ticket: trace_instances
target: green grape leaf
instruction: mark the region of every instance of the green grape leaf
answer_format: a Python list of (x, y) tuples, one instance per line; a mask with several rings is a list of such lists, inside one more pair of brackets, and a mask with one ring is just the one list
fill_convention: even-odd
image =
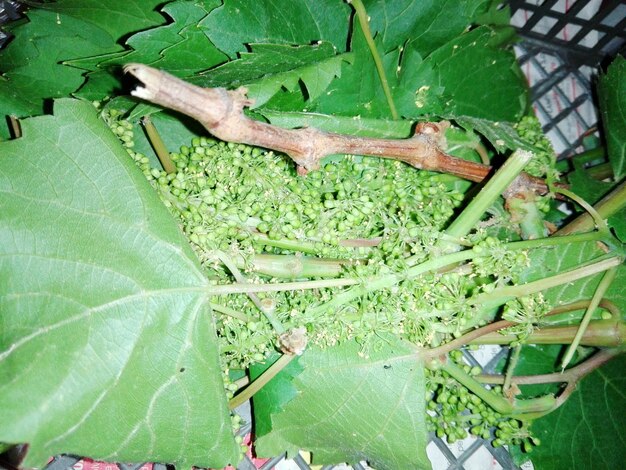
[[(322, 350), (309, 348), (299, 360), (299, 365), (304, 370), (295, 376), (292, 383), (296, 390), (294, 398), (282, 406), (282, 410), (271, 412), (271, 431), (257, 438), (256, 450), (259, 455), (278, 455), (287, 449), (289, 453), (302, 449), (312, 451), (314, 464), (355, 463), (365, 459), (375, 468), (382, 470), (404, 468), (431, 469), (425, 450), (428, 439), (425, 420), (425, 383), (423, 367), (411, 346), (390, 336), (387, 342), (364, 353), (360, 344), (352, 341)], [(285, 389), (272, 380), (266, 387), (266, 403), (281, 403), (280, 396)]]
[[(344, 64), (341, 76), (333, 81), (326, 92), (317, 100), (313, 102), (310, 108), (318, 113), (361, 117), (391, 119), (391, 112), (379, 78), (378, 72), (360, 25), (355, 18), (353, 25), (354, 31), (352, 35), (351, 47), (354, 57), (352, 64)], [(399, 48), (380, 55), (383, 65), (392, 93), (397, 105), (399, 100), (397, 95), (408, 90), (414, 89), (414, 83), (406, 83), (406, 76), (401, 70), (412, 70), (422, 61), (421, 57), (411, 45), (402, 53)], [(375, 41), (378, 50), (382, 51), (382, 41), (377, 37)]]
[[(118, 41), (130, 33), (163, 23), (163, 17), (153, 10), (161, 2), (156, 0), (112, 0), (105, 2), (93, 0), (60, 0), (39, 9), (33, 8), (26, 13), (30, 21), (14, 29), (15, 38), (2, 53), (2, 69), (4, 79), (0, 79), (0, 115), (14, 115), (22, 117), (43, 113), (44, 99), (67, 96), (84, 82), (83, 71), (63, 65), (63, 61), (79, 57), (86, 57), (122, 51)], [(0, 137), (8, 137), (8, 128), (0, 125)]]
[[(396, 107), (405, 118), (414, 119), (428, 114), (442, 116), (468, 116), (494, 121), (518, 121), (526, 106), (526, 85), (517, 67), (513, 53), (501, 48), (498, 42), (502, 36), (485, 26), (463, 34), (440, 47), (424, 59), (412, 42), (402, 49), (398, 48), (383, 54), (381, 58)], [(351, 48), (355, 56), (352, 65), (344, 64), (341, 76), (332, 82), (326, 94), (322, 95), (310, 108), (318, 113), (375, 118), (391, 118), (391, 113), (379, 79), (375, 64), (359, 25), (355, 22)], [(378, 36), (375, 40), (378, 50), (382, 50), (382, 41)]]
[(119, 41), (129, 33), (150, 28), (163, 22), (164, 18), (156, 9), (164, 2), (156, 0), (109, 0), (105, 2), (98, 0), (58, 0), (44, 7), (62, 15), (64, 14), (74, 18), (79, 18), (84, 21), (93, 24), (106, 31), (115, 42)]
[(575, 391), (561, 407), (533, 423), (532, 430), (541, 441), (540, 445), (534, 448), (532, 454), (522, 454), (518, 448), (512, 448), (511, 452), (520, 463), (530, 458), (535, 468), (543, 470), (600, 469), (613, 469), (622, 468), (626, 457), (626, 392), (626, 377), (624, 373), (626, 366), (626, 357), (622, 354), (582, 380)]
[[(280, 412), (284, 405), (293, 399), (298, 393), (292, 382), (296, 376), (300, 374), (303, 370), (297, 358), (283, 368), (279, 374), (272, 379), (271, 386), (267, 386), (260, 389), (253, 397), (254, 410), (255, 432), (256, 436), (262, 436), (268, 434), (272, 428), (272, 414)], [(278, 353), (274, 353), (262, 363), (253, 364), (250, 368), (250, 378), (254, 380), (280, 357)], [(281, 453), (290, 445), (287, 442)]]
[(262, 2), (253, 2), (242, 0), (226, 0), (223, 6), (214, 10), (200, 24), (205, 30), (212, 43), (231, 58), (236, 58), (238, 53), (246, 52), (248, 44), (262, 43), (292, 45), (310, 44), (319, 41), (328, 41), (339, 51), (344, 52), (347, 42), (350, 8), (346, 3), (334, 0), (266, 0)]
[(451, 116), (447, 119), (453, 119), (460, 126), (468, 131), (474, 131), (484, 136), (498, 152), (502, 152), (506, 150), (524, 149), (532, 152), (535, 148), (519, 136), (516, 130), (511, 122), (495, 122), (491, 120), (483, 119), (470, 116)]
[(381, 36), (383, 50), (388, 51), (404, 46), (408, 39), (413, 47), (424, 57), (465, 31), (468, 24), (472, 24), (481, 14), (485, 12), (490, 0), (473, 0), (461, 2), (454, 0), (399, 0), (365, 0), (364, 4), (370, 19), (370, 28), (373, 35), (377, 33)]
[(626, 174), (626, 58), (618, 56), (608, 68), (606, 73), (599, 78), (598, 92), (604, 131), (609, 159), (612, 166), (615, 180), (619, 182)]
[[(575, 159), (572, 159), (574, 170), (567, 175), (568, 182), (569, 182), (573, 191), (591, 204), (595, 204), (612, 191), (618, 185), (615, 183), (600, 181), (590, 176), (582, 164)], [(614, 230), (616, 234), (622, 241), (626, 241), (626, 208), (622, 208), (607, 219), (607, 224)]]
[(404, 116), (411, 117), (427, 114), (454, 116), (469, 116), (498, 122), (502, 121), (517, 122), (526, 108), (526, 85), (512, 52), (501, 47), (501, 42), (504, 36), (502, 31), (496, 32), (485, 25), (456, 37), (427, 56), (411, 73), (412, 99), (403, 99), (398, 109)]
[[(64, 59), (71, 57), (75, 54), (92, 55), (104, 52), (117, 47), (106, 32), (81, 20), (64, 15), (59, 15), (52, 11), (35, 9), (28, 12), (29, 22), (14, 31), (16, 37), (2, 53), (1, 67), (4, 73), (0, 82), (0, 114), (21, 117), (43, 113), (43, 98), (52, 98), (67, 95), (79, 87), (83, 83), (82, 71), (58, 64)], [(8, 137), (8, 129), (3, 125), (0, 130), (2, 137)]]
[[(604, 247), (596, 242), (586, 242), (582, 243), (572, 243), (549, 247), (534, 249), (529, 252), (530, 265), (521, 276), (521, 281), (528, 282), (564, 272), (588, 263), (605, 255)], [(546, 300), (554, 306), (566, 304), (580, 300), (589, 300), (593, 295), (603, 274), (599, 274), (585, 277), (575, 281), (551, 288), (544, 292)], [(622, 264), (618, 268), (617, 276), (607, 291), (604, 297), (614, 303), (626, 318), (626, 290), (622, 288), (626, 283), (626, 265)]]
[(182, 466), (219, 467), (238, 460), (239, 450), (234, 441), (218, 357), (217, 340), (206, 290), (210, 284), (176, 223), (119, 142), (89, 103), (66, 99), (55, 101), (54, 115), (23, 120), (23, 138), (0, 144), (0, 307), (2, 326), (0, 333), (0, 405), (3, 415), (0, 442), (30, 443), (24, 466), (43, 466), (51, 455), (66, 453), (113, 461), (177, 463)]
[(254, 100), (253, 108), (263, 105), (274, 95), (284, 88), (290, 91), (300, 90), (301, 82), (306, 89), (308, 99), (314, 99), (324, 92), (332, 80), (341, 73), (341, 64), (345, 61), (350, 61), (351, 54), (336, 55), (336, 50), (329, 42), (320, 42), (314, 45), (293, 46), (276, 44), (250, 44), (251, 53), (240, 53), (240, 58), (196, 76), (189, 80), (194, 84), (205, 87), (224, 87), (233, 88), (244, 85), (248, 90), (248, 97)]
[[(107, 55), (81, 58), (64, 62), (69, 65), (91, 71), (87, 76), (87, 82), (76, 95), (92, 99), (101, 98), (111, 89), (111, 85), (104, 83), (104, 78), (111, 75), (111, 69), (132, 62), (141, 63), (166, 70), (170, 73), (183, 78), (188, 77), (226, 61), (227, 57), (211, 43), (198, 24), (214, 8), (220, 5), (218, 0), (203, 2), (202, 4), (180, 0), (163, 6), (161, 12), (173, 20), (168, 24), (136, 33), (124, 43), (133, 50), (113, 53)], [(121, 86), (118, 80), (117, 87)]]

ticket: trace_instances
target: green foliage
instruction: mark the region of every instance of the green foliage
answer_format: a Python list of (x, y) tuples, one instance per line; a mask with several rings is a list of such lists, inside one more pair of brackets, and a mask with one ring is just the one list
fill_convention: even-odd
[(598, 90), (602, 112), (603, 125), (606, 130), (605, 135), (609, 159), (612, 166), (615, 180), (620, 182), (626, 174), (626, 61), (624, 57), (618, 56), (610, 66), (605, 74), (601, 76), (599, 83)]
[[(200, 3), (185, 1), (176, 1), (163, 6), (162, 13), (170, 17), (172, 22), (162, 26), (141, 31), (126, 40), (126, 45), (133, 49), (88, 57), (83, 57), (63, 62), (67, 65), (88, 70), (87, 81), (80, 89), (78, 95), (88, 99), (97, 100), (111, 92), (111, 72), (130, 62), (138, 62), (165, 69), (176, 76), (188, 77), (226, 61), (228, 57), (211, 43), (202, 29), (198, 27), (198, 23), (207, 16), (209, 11), (219, 5), (218, 1)], [(112, 86), (121, 87), (121, 83), (117, 82)]]
[(466, 29), (468, 24), (475, 23), (480, 14), (484, 12), (489, 0), (474, 0), (459, 2), (453, 0), (437, 1), (430, 0), (426, 1), (409, 0), (393, 1), (387, 1), (365, 0), (364, 4), (370, 17), (370, 27), (373, 34), (379, 34), (382, 40), (382, 47), (385, 52), (404, 46), (409, 38), (409, 43), (423, 58), (453, 38), (462, 34)]
[[(623, 392), (626, 386), (626, 378), (623, 373), (626, 366), (626, 357), (622, 355), (594, 372), (584, 380), (562, 407), (533, 423), (533, 430), (541, 442), (530, 455), (535, 468), (550, 470), (568, 470), (574, 468), (599, 468), (603, 469), (620, 468), (626, 457), (626, 424), (623, 418), (626, 407), (626, 399)], [(520, 454), (519, 449), (513, 449), (514, 454), (520, 462), (527, 460), (529, 456)]]
[(232, 435), (218, 360), (213, 322), (206, 292), (207, 280), (176, 225), (117, 140), (88, 103), (60, 99), (55, 105), (55, 115), (22, 120), (23, 138), (1, 144), (0, 184), (3, 194), (0, 210), (0, 309), (3, 315), (0, 342), (0, 406), (3, 411), (0, 442), (31, 443), (25, 466), (42, 466), (51, 455), (63, 452), (119, 461), (172, 461), (184, 466), (222, 466), (239, 458)]
[[(488, 27), (482, 26), (453, 39), (436, 50), (417, 66), (410, 83), (414, 85), (412, 99), (405, 99), (400, 109), (403, 114), (410, 117), (426, 114), (462, 116), (466, 115), (496, 121), (510, 121), (515, 122), (520, 118), (526, 107), (525, 85), (511, 52), (500, 49), (498, 33)], [(480, 106), (486, 101), (490, 103), (489, 107)]]
[(291, 92), (297, 91), (302, 83), (306, 87), (308, 99), (314, 100), (325, 90), (333, 79), (341, 74), (341, 66), (344, 61), (350, 61), (350, 54), (335, 55), (336, 49), (328, 42), (321, 42), (314, 45), (305, 45), (294, 47), (286, 45), (257, 44), (250, 46), (251, 52), (240, 54), (240, 58), (192, 78), (192, 82), (201, 86), (210, 87), (246, 85), (248, 96), (254, 100), (253, 108), (263, 105), (283, 88)]
[[(624, 182), (626, 159), (626, 112), (626, 103), (624, 99), (624, 83), (626, 75), (626, 59), (619, 57), (609, 67), (606, 74), (601, 75), (598, 86), (598, 92), (600, 99), (602, 120), (605, 131), (606, 151), (613, 175), (611, 179), (599, 181), (591, 176), (585, 167), (585, 162), (580, 159), (573, 159), (574, 170), (568, 177), (569, 181), (579, 194), (591, 203), (596, 203)], [(622, 207), (608, 218), (609, 224), (621, 240), (626, 240), (626, 207)]]
[[(344, 461), (355, 463), (365, 459), (378, 469), (414, 468), (421, 469), (431, 468), (425, 453), (427, 439), (426, 424), (424, 368), (412, 355), (413, 347), (394, 338), (385, 336), (386, 341), (364, 355), (359, 344), (351, 341), (331, 349), (310, 349), (298, 362), (303, 371), (294, 377), (292, 385), (297, 391), (294, 399), (283, 405), (282, 410), (271, 414), (271, 431), (258, 438), (256, 449), (260, 455), (273, 456), (285, 451), (292, 453), (301, 448), (313, 449), (313, 463), (328, 464)], [(279, 383), (270, 382), (264, 391), (263, 400), (280, 403), (283, 391)]]
[(235, 58), (237, 54), (246, 51), (246, 45), (263, 43), (288, 45), (295, 44), (308, 44), (318, 41), (329, 41), (338, 51), (343, 52), (347, 43), (347, 23), (350, 12), (347, 3), (330, 0), (308, 0), (304, 1), (292, 0), (285, 1), (273, 0), (261, 2), (246, 2), (227, 0), (222, 7), (218, 8), (208, 17), (200, 23), (213, 43), (230, 57)]
[[(2, 70), (4, 80), (0, 80), (0, 115), (14, 115), (22, 117), (43, 113), (43, 99), (67, 96), (80, 87), (84, 80), (81, 71), (60, 64), (66, 60), (122, 51), (119, 41), (130, 33), (157, 25), (164, 20), (154, 9), (161, 1), (125, 0), (114, 0), (106, 2), (90, 1), (61, 0), (51, 4), (46, 4), (45, 9), (33, 9), (28, 12), (29, 22), (15, 30), (16, 38), (2, 55)], [(0, 126), (0, 137), (5, 138), (9, 135), (5, 126)], [(113, 91), (110, 86), (101, 97)]]
[[(589, 242), (582, 244), (563, 245), (554, 247), (547, 247), (531, 251), (529, 268), (522, 275), (524, 281), (528, 282), (544, 277), (548, 274), (554, 274), (568, 270), (574, 267), (586, 264), (593, 260), (601, 259), (605, 254), (604, 245), (594, 242)], [(601, 278), (600, 274), (549, 289), (544, 293), (546, 301), (553, 305), (559, 305), (591, 298)], [(626, 292), (622, 287), (626, 281), (626, 268), (623, 264), (618, 271), (618, 276), (604, 297), (619, 306), (626, 305)]]

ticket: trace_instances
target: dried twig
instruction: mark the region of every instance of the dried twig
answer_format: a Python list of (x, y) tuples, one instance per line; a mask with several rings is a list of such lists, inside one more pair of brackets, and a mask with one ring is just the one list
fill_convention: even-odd
[[(222, 88), (203, 88), (193, 85), (164, 72), (142, 64), (127, 64), (124, 69), (143, 83), (133, 91), (133, 95), (187, 115), (197, 120), (212, 134), (223, 141), (249, 144), (283, 152), (293, 159), (302, 174), (319, 168), (321, 158), (334, 154), (349, 154), (382, 157), (399, 160), (419, 169), (448, 173), (471, 181), (480, 182), (492, 172), (490, 166), (450, 156), (443, 151), (445, 144), (444, 134), (449, 122), (424, 122), (416, 124), (414, 136), (404, 139), (391, 139), (369, 138), (330, 133), (314, 128), (287, 129), (250, 119), (242, 111), (253, 103), (246, 96), (247, 90), (243, 87), (233, 91)], [(507, 193), (514, 194), (525, 189), (531, 189), (543, 194), (549, 192), (544, 180), (522, 173), (512, 184)]]

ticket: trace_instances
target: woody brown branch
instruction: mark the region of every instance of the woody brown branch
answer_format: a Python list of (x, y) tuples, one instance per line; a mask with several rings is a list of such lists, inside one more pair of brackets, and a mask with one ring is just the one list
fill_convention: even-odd
[[(321, 159), (331, 154), (348, 154), (379, 157), (399, 160), (419, 169), (446, 173), (479, 183), (488, 176), (492, 170), (490, 166), (450, 156), (443, 151), (445, 144), (444, 132), (450, 124), (446, 121), (417, 123), (413, 137), (403, 139), (368, 138), (325, 132), (315, 128), (287, 129), (251, 119), (244, 114), (243, 109), (253, 103), (246, 97), (246, 88), (229, 91), (223, 88), (203, 88), (190, 84), (167, 73), (142, 64), (129, 64), (123, 69), (138, 79), (141, 83), (131, 94), (170, 109), (176, 110), (197, 120), (214, 136), (224, 141), (257, 146), (286, 153), (297, 165), (301, 174), (319, 168)], [(507, 193), (511, 195), (530, 189), (542, 194), (549, 191), (543, 180), (522, 173), (512, 184)]]

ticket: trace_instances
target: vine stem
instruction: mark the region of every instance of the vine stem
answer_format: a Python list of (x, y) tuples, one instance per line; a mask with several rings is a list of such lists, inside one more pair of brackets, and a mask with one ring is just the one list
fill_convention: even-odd
[(518, 150), (511, 155), (503, 165), (472, 200), (462, 212), (452, 223), (445, 232), (448, 236), (460, 238), (466, 236), (469, 232), (483, 216), (485, 212), (494, 201), (504, 192), (505, 192), (511, 183), (520, 173), (533, 156), (531, 152), (522, 150)]
[[(618, 355), (623, 352), (620, 348), (602, 350), (580, 364), (561, 372), (547, 374), (511, 377), (511, 383), (518, 385), (527, 385), (553, 383), (575, 383), (594, 370)], [(487, 384), (503, 384), (506, 378), (501, 375), (485, 374), (481, 374), (474, 377), (477, 381)], [(556, 400), (559, 401), (563, 394)]]
[(570, 362), (589, 324), (592, 315), (598, 306), (600, 301), (614, 279), (617, 273), (617, 268), (613, 268), (606, 271), (595, 291), (589, 306), (588, 306), (581, 322), (572, 343), (568, 347), (563, 359), (561, 367), (565, 369)]
[[(594, 205), (595, 210), (601, 219), (607, 219), (625, 207), (626, 207), (626, 179), (606, 196)], [(584, 213), (554, 234), (556, 236), (568, 235), (574, 233), (587, 231), (593, 229), (595, 220), (589, 213)]]
[(228, 405), (231, 410), (236, 408), (247, 401), (292, 361), (298, 355), (285, 353), (256, 379), (248, 385), (245, 389), (230, 400)]
[(216, 303), (210, 303), (211, 309), (218, 312), (236, 319), (242, 322), (247, 323), (253, 320), (243, 313), (226, 306), (221, 305)]
[(605, 221), (596, 210), (595, 208), (588, 203), (582, 198), (567, 189), (563, 188), (554, 188), (555, 192), (561, 193), (578, 204), (586, 210), (588, 215), (591, 217), (594, 223), (598, 230), (605, 233), (609, 233), (609, 229)]
[(149, 116), (144, 116), (141, 121), (147, 134), (149, 141), (155, 152), (165, 172), (169, 174), (176, 172), (176, 167), (172, 160), (171, 160), (169, 152), (166, 147), (156, 128), (152, 122)]
[(511, 381), (514, 373), (514, 370), (518, 363), (522, 347), (521, 344), (516, 344), (518, 345), (514, 346), (506, 372), (503, 384), (503, 391), (506, 393), (509, 389), (511, 385)]
[[(185, 114), (200, 122), (212, 134), (223, 141), (248, 144), (283, 152), (296, 163), (301, 174), (320, 168), (320, 160), (326, 156), (336, 154), (358, 155), (388, 158), (402, 161), (418, 169), (448, 173), (472, 181), (481, 182), (493, 171), (490, 166), (454, 157), (445, 153), (445, 130), (450, 126), (448, 121), (417, 123), (413, 137), (403, 139), (372, 138), (324, 132), (312, 127), (287, 129), (248, 118), (242, 111), (253, 103), (247, 97), (245, 88), (229, 91), (223, 88), (203, 88), (193, 85), (167, 73), (142, 64), (127, 64), (123, 69), (142, 83), (131, 92), (132, 95)], [(546, 182), (522, 172), (512, 184), (513, 188), (532, 190), (542, 194), (549, 192)]]
[(384, 93), (393, 119), (398, 121), (399, 117), (391, 92), (381, 58), (373, 38), (369, 24), (369, 17), (361, 0), (347, 0), (354, 7), (360, 26), (375, 64)]
[(510, 300), (519, 297), (542, 291), (560, 285), (567, 284), (586, 277), (603, 272), (620, 265), (624, 260), (620, 257), (603, 257), (598, 260), (583, 266), (553, 276), (522, 284), (500, 288), (488, 293), (479, 294), (472, 303), (490, 307), (501, 305)]
[(486, 388), (478, 381), (466, 373), (461, 367), (449, 360), (440, 366), (442, 370), (446, 372), (452, 377), (488, 404), (497, 412), (503, 414), (518, 415), (528, 413), (546, 412), (554, 409), (556, 402), (555, 396), (547, 395), (541, 397), (521, 400), (516, 399), (509, 401), (505, 398), (495, 394)]
[[(338, 279), (331, 279), (308, 281), (259, 284), (251, 283), (236, 283), (224, 285), (211, 285), (199, 288), (189, 288), (188, 291), (202, 291), (210, 295), (246, 294), (250, 292), (273, 292), (292, 291), (351, 286), (361, 283), (361, 281), (353, 278), (340, 278)], [(178, 289), (179, 292), (185, 289)]]
[[(516, 325), (515, 321), (501, 320), (489, 324), (471, 331), (443, 345), (425, 350), (421, 353), (421, 357), (426, 361), (434, 359), (445, 355), (452, 351), (469, 344), (508, 344), (517, 338), (498, 334), (496, 338), (491, 335), (500, 330)], [(578, 301), (573, 303), (561, 306), (554, 309), (545, 315), (544, 318), (572, 311), (580, 310), (589, 306), (592, 301)], [(617, 307), (608, 300), (602, 299), (599, 304), (599, 306), (611, 312), (614, 316), (619, 314)], [(621, 331), (618, 327), (617, 337), (611, 345), (616, 346), (621, 344)], [(534, 343), (533, 333), (529, 338), (529, 342)], [(620, 320), (617, 316), (612, 323), (614, 324)], [(546, 335), (547, 337), (545, 343), (549, 342), (550, 335)], [(561, 340), (560, 334), (556, 339)], [(484, 341), (483, 338), (489, 338)], [(571, 333), (568, 338), (572, 337)]]
[[(286, 330), (278, 318), (274, 316), (271, 308), (266, 308), (263, 302), (255, 292), (247, 292), (246, 294), (253, 303), (266, 318), (269, 322), (276, 333), (281, 334)], [(217, 258), (223, 263), (233, 276), (238, 283), (246, 283), (247, 281), (246, 277), (240, 272), (235, 263), (227, 254), (219, 250), (215, 250), (214, 253)]]
[(8, 118), (13, 139), (16, 139), (21, 137), (22, 135), (21, 126), (18, 118), (14, 115), (9, 115)]
[[(356, 282), (357, 286), (338, 294), (330, 300), (320, 305), (312, 307), (307, 312), (312, 315), (321, 314), (334, 308), (347, 303), (369, 292), (391, 287), (404, 280), (412, 279), (429, 272), (434, 272), (449, 266), (481, 256), (478, 252), (470, 249), (435, 257), (423, 263), (411, 267), (402, 273), (391, 273), (377, 278), (364, 280), (367, 282)], [(491, 292), (478, 295), (470, 300), (473, 305), (482, 305), (488, 308), (498, 306), (514, 298), (526, 295), (580, 279), (607, 270), (622, 263), (622, 259), (618, 257), (602, 259), (579, 268), (564, 272), (560, 274), (524, 284), (499, 288)], [(532, 247), (541, 246), (538, 242), (551, 240), (551, 238), (508, 243), (506, 248), (515, 249), (526, 249)], [(594, 239), (600, 235), (596, 232), (589, 234), (572, 235), (568, 240), (579, 242)], [(482, 320), (478, 316), (473, 319), (476, 324)], [(562, 243), (565, 238), (561, 238), (556, 244)]]

